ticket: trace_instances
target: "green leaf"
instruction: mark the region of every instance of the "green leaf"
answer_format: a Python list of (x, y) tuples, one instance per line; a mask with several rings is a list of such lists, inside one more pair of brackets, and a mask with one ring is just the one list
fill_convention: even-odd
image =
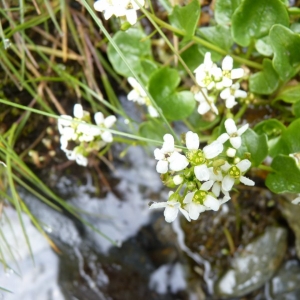
[(292, 111), (294, 115), (298, 118), (300, 118), (300, 101), (299, 101), (295, 103), (293, 103), (292, 107)]
[(189, 116), (194, 110), (196, 101), (195, 102), (194, 96), (191, 92), (185, 91), (177, 93), (175, 89), (179, 85), (180, 79), (178, 72), (176, 70), (166, 67), (158, 70), (154, 72), (150, 78), (149, 85), (149, 91), (159, 107), (161, 108), (165, 116), (170, 120), (178, 120), (183, 119)]
[(289, 18), (287, 10), (283, 3), (279, 0), (261, 0), (257, 1), (249, 0), (244, 0), (241, 4), (235, 11), (232, 17), (232, 35), (234, 40), (240, 45), (244, 47), (248, 46), (252, 39), (258, 39), (263, 37), (267, 35), (271, 27), (275, 24), (281, 24), (285, 26), (289, 26)]
[(215, 19), (218, 24), (230, 24), (231, 22), (231, 18), (233, 14), (236, 9), (240, 4), (241, 0), (217, 0), (215, 6)]
[(297, 84), (299, 85), (285, 87), (278, 95), (275, 100), (282, 100), (285, 102), (290, 103), (294, 103), (300, 101), (300, 84)]
[(270, 43), (270, 37), (268, 36), (266, 36), (260, 39), (256, 40), (255, 46), (256, 50), (262, 55), (265, 56), (271, 56), (273, 55), (273, 51), (272, 47)]
[(273, 64), (274, 68), (277, 72), (282, 80), (286, 80), (292, 77), (296, 72), (300, 64), (300, 35), (295, 33), (289, 29), (280, 25), (274, 25), (270, 31), (270, 41), (274, 51)]
[(291, 192), (292, 193), (300, 193), (300, 170), (296, 163), (295, 159), (291, 157), (284, 155), (277, 155), (273, 160), (271, 166), (275, 172), (269, 174), (266, 180), (266, 185), (272, 192), (279, 193)]
[(200, 15), (200, 5), (198, 0), (192, 0), (188, 5), (181, 7), (177, 5), (174, 7), (172, 12), (169, 16), (169, 20), (172, 26), (185, 31), (185, 34), (184, 41), (190, 40), (194, 34), (195, 31), (197, 26)]
[(249, 87), (251, 92), (259, 94), (263, 94), (268, 95), (274, 92), (277, 88), (279, 84), (279, 77), (277, 73), (273, 68), (271, 60), (267, 59), (263, 59), (263, 70), (254, 74), (251, 75), (249, 79)]
[(255, 125), (254, 129), (257, 134), (266, 134), (268, 138), (268, 139), (272, 139), (282, 135), (283, 132), (285, 132), (286, 128), (281, 122), (276, 119), (267, 119), (269, 120), (265, 120)]
[(242, 146), (238, 149), (237, 154), (238, 156), (242, 158), (246, 157), (246, 153), (250, 153), (251, 155), (250, 159), (252, 163), (252, 165), (257, 166), (265, 159), (268, 154), (268, 148), (267, 139), (266, 135), (258, 135), (257, 133), (250, 129), (248, 129), (242, 136)]
[[(194, 44), (182, 53), (181, 56), (184, 61), (188, 67), (192, 72), (204, 61), (204, 54), (203, 56), (199, 49), (199, 46)], [(184, 70), (184, 69), (180, 63), (180, 69)]]
[(163, 140), (163, 136), (169, 132), (165, 128), (162, 123), (161, 123), (156, 120), (149, 120), (149, 121), (141, 123), (139, 127), (139, 132), (141, 136), (151, 139), (160, 141)]
[(281, 137), (278, 142), (275, 149), (270, 153), (273, 157), (279, 154), (283, 154), (288, 155), (294, 153), (300, 152), (300, 129), (299, 131), (300, 125), (300, 119), (296, 119), (296, 120), (292, 122), (286, 130), (282, 133)]
[(233, 40), (231, 36), (230, 28), (228, 26), (220, 25), (216, 25), (218, 26), (203, 27), (198, 30), (200, 31), (198, 31), (203, 38), (208, 41), (215, 45), (224, 50), (229, 51), (233, 44)]
[(141, 59), (141, 63), (142, 69), (143, 70), (140, 75), (141, 75), (141, 79), (142, 79), (145, 85), (147, 85), (150, 77), (152, 73), (156, 70), (157, 70), (157, 66), (153, 61), (146, 59)]
[[(151, 57), (151, 43), (149, 39), (143, 40), (141, 39), (145, 38), (145, 34), (141, 30), (133, 28), (131, 28), (125, 32), (120, 31), (115, 34), (113, 38), (114, 42), (119, 46), (128, 62), (135, 72), (139, 74), (142, 73), (143, 69), (141, 61), (142, 58), (147, 58)], [(107, 53), (110, 61), (116, 71), (120, 74), (127, 77), (132, 76), (130, 71), (122, 59), (114, 48), (111, 44), (109, 44)]]

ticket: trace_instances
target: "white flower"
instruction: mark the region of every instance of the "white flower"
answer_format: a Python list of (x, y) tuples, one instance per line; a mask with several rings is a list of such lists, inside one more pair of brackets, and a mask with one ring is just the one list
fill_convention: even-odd
[(193, 220), (199, 219), (198, 218), (200, 213), (201, 213), (207, 210), (211, 210), (218, 211), (221, 204), (220, 201), (208, 193), (208, 190), (212, 187), (213, 181), (209, 181), (202, 184), (200, 189), (196, 192), (192, 192), (187, 194), (184, 199), (183, 203), (186, 203), (185, 207), (189, 214), (189, 217)]
[(104, 18), (109, 19), (113, 14), (117, 17), (125, 16), (130, 24), (133, 25), (136, 23), (137, 19), (137, 15), (136, 10), (138, 10), (139, 6), (136, 2), (136, 1), (142, 6), (144, 6), (145, 2), (144, 0), (99, 0), (94, 3), (94, 9), (101, 12), (104, 12)]
[(137, 81), (136, 79), (132, 77), (128, 77), (128, 79), (127, 79), (129, 83), (133, 88), (133, 89), (127, 96), (128, 100), (135, 102), (136, 102), (141, 105), (147, 104), (146, 103), (146, 101), (147, 95), (145, 91), (142, 87)]
[(79, 151), (75, 148), (74, 150), (65, 150), (66, 155), (69, 160), (75, 160), (78, 165), (87, 166), (88, 164), (88, 159), (84, 156), (76, 151)]
[[(223, 150), (223, 144), (217, 141), (214, 141), (214, 142), (208, 145), (203, 148), (203, 156), (205, 159), (206, 160), (214, 158), (220, 154)], [(205, 181), (209, 180), (209, 170), (207, 165), (205, 164), (207, 163), (203, 163), (203, 164), (195, 166), (194, 169), (194, 173), (196, 177), (199, 181)]]
[(184, 180), (183, 176), (179, 175), (175, 175), (173, 178), (173, 181), (175, 185), (180, 185), (183, 181)]
[(237, 129), (236, 125), (233, 119), (227, 119), (224, 124), (226, 129), (227, 133), (224, 133), (216, 140), (223, 144), (224, 143), (229, 139), (230, 142), (233, 147), (237, 149), (241, 146), (241, 135), (248, 129), (249, 125), (250, 124), (246, 124), (241, 127), (242, 128)]
[[(95, 121), (97, 125), (108, 129), (112, 127), (116, 121), (117, 120), (115, 116), (113, 115), (109, 116), (105, 118), (104, 117), (103, 113), (99, 112), (97, 112), (94, 116)], [(101, 129), (100, 130), (100, 134), (103, 141), (107, 143), (111, 143), (113, 141), (113, 137), (111, 133), (111, 132)]]
[(213, 169), (211, 166), (209, 169), (208, 167), (209, 176), (209, 180), (212, 181), (213, 181), (212, 190), (213, 194), (217, 197), (219, 197), (221, 192), (222, 190), (222, 192), (225, 196), (230, 198), (228, 191), (223, 190), (222, 187), (223, 176), (221, 172)]
[(233, 79), (237, 79), (242, 78), (244, 74), (244, 70), (241, 68), (233, 69), (233, 61), (232, 57), (228, 56), (227, 56), (223, 59), (222, 64), (222, 72), (223, 74), (222, 83), (224, 87), (228, 87), (232, 86), (233, 80)]
[(230, 191), (232, 188), (235, 182), (235, 180), (238, 180), (244, 184), (250, 186), (254, 186), (255, 182), (242, 175), (251, 167), (251, 163), (249, 160), (245, 159), (234, 165), (230, 165), (227, 161), (222, 167), (221, 165), (221, 169), (227, 173), (224, 178), (222, 182), (222, 189), (225, 191)]
[(203, 93), (199, 92), (194, 95), (195, 100), (199, 102), (198, 111), (198, 113), (202, 115), (206, 113), (210, 110), (212, 110), (217, 116), (218, 114), (218, 110), (214, 103), (215, 100), (214, 97), (208, 95), (207, 90), (208, 89), (202, 88), (202, 92)]
[[(150, 209), (165, 208), (164, 212), (165, 220), (170, 223), (174, 221), (176, 218), (178, 214), (178, 211), (180, 211), (185, 217), (189, 222), (190, 220), (190, 219), (187, 211), (182, 208), (180, 203), (176, 201), (170, 200), (166, 201), (168, 202), (160, 202), (151, 204)], [(169, 198), (174, 193), (172, 192), (169, 193)]]
[(240, 88), (240, 84), (239, 83), (235, 83), (230, 87), (225, 88), (220, 94), (220, 96), (225, 102), (226, 107), (230, 109), (231, 108), (235, 105), (238, 103), (234, 100), (237, 98), (245, 98), (247, 97), (247, 93), (245, 91), (238, 89)]
[(161, 149), (157, 148), (154, 151), (154, 155), (156, 160), (158, 160), (156, 167), (157, 172), (163, 174), (167, 173), (169, 168), (172, 171), (180, 171), (184, 169), (189, 163), (187, 159), (184, 155), (182, 155), (175, 151), (174, 144), (174, 140), (173, 136), (169, 134), (165, 134), (163, 138), (165, 140)]
[(206, 51), (203, 64), (196, 68), (194, 72), (196, 75), (196, 81), (199, 86), (207, 89), (210, 90), (215, 87), (216, 87), (216, 83), (220, 81), (222, 78), (222, 73), (221, 69), (216, 66), (217, 65), (213, 63), (211, 59), (211, 53)]

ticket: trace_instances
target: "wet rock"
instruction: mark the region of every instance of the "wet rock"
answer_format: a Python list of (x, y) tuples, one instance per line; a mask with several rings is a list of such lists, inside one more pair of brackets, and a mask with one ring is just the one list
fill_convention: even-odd
[(259, 237), (253, 242), (249, 244), (234, 257), (231, 263), (231, 267), (216, 284), (215, 290), (216, 296), (227, 298), (238, 297), (245, 295), (257, 289), (270, 279), (276, 271), (281, 263), (287, 247), (287, 231), (285, 228), (275, 227), (268, 227), (263, 235)]
[(276, 300), (296, 300), (300, 299), (300, 267), (299, 262), (295, 260), (290, 260), (292, 261), (288, 261), (283, 265), (272, 279), (270, 283), (268, 292), (271, 299)]
[(299, 219), (300, 213), (300, 206), (291, 203), (289, 202), (295, 198), (296, 197), (288, 196), (290, 195), (286, 196), (290, 201), (288, 201), (284, 199), (283, 198), (279, 201), (282, 212), (284, 216), (288, 222), (290, 227), (293, 231), (295, 235), (296, 240), (295, 242), (296, 250), (298, 258), (300, 258), (300, 217)]

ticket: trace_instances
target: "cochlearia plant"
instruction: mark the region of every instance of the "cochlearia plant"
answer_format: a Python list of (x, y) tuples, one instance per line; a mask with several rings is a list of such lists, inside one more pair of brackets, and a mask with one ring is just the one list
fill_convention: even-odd
[[(80, 53), (88, 53), (88, 59), (79, 61), (89, 66), (91, 71), (84, 70), (85, 79), (81, 80), (72, 76), (72, 69), (66, 72), (63, 65), (46, 58), (45, 46), (41, 45), (37, 48), (33, 43), (25, 42), (30, 51), (37, 52), (46, 64), (47, 74), (42, 77), (45, 81), (52, 73), (62, 77), (57, 82), (67, 82), (75, 95), (72, 116), (68, 115), (57, 101), (53, 103), (60, 116), (50, 114), (54, 110), (49, 108), (42, 114), (58, 118), (58, 130), (60, 137), (60, 149), (64, 158), (75, 162), (82, 167), (93, 167), (96, 157), (108, 161), (104, 156), (109, 152), (110, 162), (114, 151), (110, 151), (112, 145), (119, 143), (152, 147), (153, 165), (169, 193), (165, 199), (149, 203), (150, 209), (163, 208), (166, 221), (173, 222), (180, 212), (188, 221), (196, 220), (207, 210), (217, 211), (241, 189), (267, 188), (274, 194), (291, 194), (295, 205), (300, 202), (300, 8), (293, 6), (294, 1), (280, 0), (217, 0), (202, 8), (200, 0), (103, 0), (91, 1), (81, 0), (76, 2), (89, 18), (90, 23), (85, 23), (74, 13), (74, 19), (78, 24), (79, 39), (75, 33), (73, 44), (79, 44), (84, 40), (84, 47), (78, 47)], [(10, 37), (23, 26), (0, 29), (0, 56), (6, 69), (14, 70), (9, 58), (15, 63), (25, 52), (19, 53)], [(41, 101), (41, 93), (34, 94), (41, 86), (32, 88), (30, 84), (35, 84), (32, 58), (19, 65), (21, 71), (10, 77), (23, 86), (43, 109), (47, 105)], [(54, 45), (64, 47), (62, 51), (53, 51), (53, 57), (59, 54), (63, 61), (80, 58), (75, 52), (66, 50), (67, 34), (62, 34), (63, 41)], [(102, 96), (97, 82), (96, 67), (100, 70), (104, 92)], [(12, 164), (1, 155), (0, 167), (10, 169)], [(12, 102), (0, 99), (1, 104), (22, 107)], [(85, 28), (92, 29), (92, 35), (82, 32)], [(77, 34), (76, 28), (68, 23), (69, 27)], [(1, 144), (10, 146), (2, 137)], [(26, 109), (37, 112), (29, 104)]]
[[(299, 81), (300, 61), (300, 9), (290, 6), (285, 0), (236, 1), (216, 0), (213, 15), (207, 23), (202, 23), (199, 0), (186, 1), (185, 5), (174, 5), (173, 1), (99, 0), (94, 3), (94, 9), (100, 12), (98, 21), (102, 30), (115, 28), (111, 38), (108, 34), (107, 55), (113, 69), (127, 81), (129, 89), (127, 99), (139, 107), (142, 123), (126, 117), (124, 122), (138, 127), (138, 135), (146, 140), (156, 140), (161, 146), (154, 149), (154, 157), (157, 162), (156, 169), (164, 185), (171, 189), (167, 199), (149, 204), (150, 209), (163, 208), (166, 222), (173, 222), (180, 211), (188, 221), (199, 219), (200, 214), (208, 210), (216, 211), (231, 198), (231, 194), (238, 191), (240, 183), (252, 189), (256, 180), (275, 193), (295, 193), (294, 205), (300, 203), (300, 85)], [(74, 116), (61, 116), (58, 125), (61, 136), (61, 148), (70, 160), (75, 160), (79, 165), (87, 166), (90, 153), (111, 145), (113, 138), (110, 129), (117, 120), (113, 115), (105, 117), (100, 111), (95, 114), (95, 123), (98, 127), (92, 126), (90, 115), (77, 103), (74, 107)], [(177, 124), (184, 124), (186, 131), (174, 129)], [(103, 15), (105, 27), (100, 21)], [(69, 148), (70, 140), (75, 147)], [(258, 170), (265, 175), (260, 178)]]

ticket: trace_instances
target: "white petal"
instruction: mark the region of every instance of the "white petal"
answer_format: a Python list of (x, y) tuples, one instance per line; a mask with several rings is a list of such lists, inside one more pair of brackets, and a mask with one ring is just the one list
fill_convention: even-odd
[(214, 67), (213, 69), (212, 67), (211, 74), (214, 78), (216, 80), (214, 81), (218, 81), (221, 80), (222, 76), (222, 70), (220, 68), (216, 67)]
[(295, 199), (291, 201), (291, 203), (296, 205), (300, 203), (300, 197), (299, 197), (295, 198)]
[(247, 96), (247, 92), (246, 92), (242, 90), (237, 90), (234, 92), (234, 96), (237, 98), (246, 98)]
[(128, 77), (127, 80), (132, 87), (134, 88), (138, 88), (139, 87), (139, 83), (137, 81), (134, 77)]
[(154, 155), (156, 160), (161, 160), (165, 158), (165, 156), (163, 152), (162, 153), (161, 149), (157, 148), (154, 150)]
[(74, 105), (73, 114), (74, 116), (79, 119), (82, 119), (83, 115), (83, 109), (81, 104), (76, 104)]
[(198, 107), (198, 113), (202, 115), (206, 113), (211, 109), (210, 105), (206, 102), (201, 102), (199, 106)]
[(187, 205), (186, 206), (186, 207), (188, 211), (189, 217), (193, 220), (197, 220), (199, 216), (199, 210), (197, 206), (199, 206), (196, 203), (192, 202)]
[(221, 169), (226, 172), (231, 168), (231, 165), (226, 161), (224, 165), (221, 166)]
[(168, 161), (160, 160), (157, 163), (156, 167), (156, 171), (161, 174), (164, 174), (168, 172)]
[(233, 66), (233, 58), (227, 55), (223, 60), (222, 63), (222, 69), (225, 70), (232, 70)]
[(78, 165), (87, 166), (88, 164), (88, 159), (82, 155), (81, 154), (77, 154), (76, 157), (76, 162)]
[(231, 79), (227, 77), (223, 77), (222, 82), (223, 86), (226, 87), (231, 87), (232, 85), (232, 79)]
[(96, 114), (95, 112), (94, 119), (96, 124), (98, 125), (102, 125), (104, 121), (104, 117), (102, 112), (97, 112)]
[(230, 196), (226, 196), (226, 195), (221, 199), (219, 200), (221, 205), (229, 201), (231, 198)]
[(159, 117), (159, 114), (157, 110), (151, 105), (148, 106), (148, 111), (151, 117), (155, 117), (153, 118)]
[(238, 103), (235, 101), (235, 97), (233, 96), (231, 96), (227, 98), (225, 104), (226, 107), (230, 109)]
[(240, 136), (236, 137), (234, 137), (230, 138), (230, 142), (233, 147), (237, 149), (240, 148), (241, 144), (242, 141)]
[(195, 192), (188, 192), (183, 201), (183, 203), (191, 203), (194, 196)]
[(231, 137), (226, 133), (224, 133), (220, 135), (217, 139), (217, 141), (223, 144)]
[[(206, 101), (206, 100), (201, 92), (197, 93), (194, 95), (195, 100), (199, 102), (201, 102)], [(206, 90), (204, 87), (202, 90), (207, 96), (207, 94), (208, 93), (203, 91)]]
[(114, 14), (114, 10), (112, 8), (108, 7), (105, 11), (103, 15), (106, 20), (107, 20)]
[(205, 181), (209, 180), (209, 171), (206, 165), (207, 164), (202, 164), (204, 165), (196, 166), (194, 168), (194, 173), (196, 177), (199, 181)]
[(95, 2), (94, 5), (94, 9), (97, 11), (103, 12), (106, 8), (107, 10), (108, 5), (109, 5), (107, 1), (99, 0)]
[(179, 154), (178, 152), (175, 152), (171, 154), (171, 155), (168, 159), (168, 160), (170, 164), (170, 170), (175, 171), (180, 171), (184, 169), (188, 166), (189, 163), (187, 159), (184, 155)]
[(200, 142), (197, 133), (193, 133), (192, 131), (188, 131), (186, 134), (186, 145), (189, 150), (197, 150), (199, 147)]
[(204, 156), (208, 159), (211, 159), (219, 155), (223, 150), (223, 144), (221, 143), (217, 140), (206, 146), (203, 149)]
[(67, 115), (61, 115), (59, 119), (58, 120), (58, 127), (60, 134), (62, 134), (61, 131), (62, 131), (64, 126), (70, 126), (72, 124), (72, 120), (73, 118), (71, 116)]
[(200, 190), (204, 191), (208, 191), (212, 186), (214, 182), (212, 181), (214, 180), (210, 180), (205, 182), (201, 185)]
[(227, 132), (230, 136), (231, 135), (235, 133), (237, 133), (237, 128), (235, 123), (233, 119), (230, 118), (226, 120), (224, 124)]
[(254, 186), (255, 184), (255, 182), (248, 178), (244, 176), (241, 176), (240, 179), (240, 181), (244, 184), (248, 186)]
[(206, 52), (205, 54), (204, 61), (204, 68), (207, 70), (209, 70), (211, 67), (212, 69), (213, 63), (211, 59), (211, 54), (210, 52)]
[(241, 68), (236, 68), (238, 69), (233, 69), (231, 72), (231, 79), (236, 79), (240, 78), (244, 76), (244, 70)]
[(178, 214), (179, 207), (173, 206), (168, 205), (165, 210), (164, 213), (165, 218), (166, 222), (170, 223), (174, 221), (176, 218)]
[(165, 134), (163, 138), (164, 142), (162, 147), (162, 151), (165, 153), (173, 152), (174, 150), (174, 139), (172, 135), (170, 134)]
[(148, 208), (150, 209), (165, 208), (167, 206), (167, 202), (159, 202), (155, 203), (152, 203), (150, 207)]
[(207, 207), (208, 207), (213, 210), (216, 211), (218, 211), (220, 207), (221, 204), (220, 203), (218, 200), (210, 195), (207, 195), (205, 198), (204, 202), (203, 204)]
[(220, 97), (225, 100), (231, 95), (231, 91), (230, 88), (226, 88), (220, 93)]
[(190, 222), (191, 220), (187, 211), (184, 209), (180, 207), (179, 208), (180, 212), (183, 214), (186, 219)]
[(230, 191), (232, 188), (234, 184), (234, 179), (232, 178), (228, 175), (226, 175), (223, 180), (222, 183), (222, 189), (225, 191)]
[(130, 9), (126, 11), (126, 17), (128, 21), (131, 25), (134, 25), (137, 21), (137, 14), (135, 10), (134, 9)]
[(108, 131), (106, 131), (102, 133), (101, 136), (102, 140), (107, 143), (111, 143), (113, 141), (113, 137), (111, 133)]
[(127, 97), (129, 101), (138, 102), (138, 101), (140, 97), (140, 96), (136, 90), (135, 89), (131, 91), (130, 91), (127, 96)]
[(227, 156), (232, 158), (235, 157), (236, 153), (236, 149), (229, 147), (226, 152), (226, 154)]
[(216, 181), (213, 185), (212, 190), (213, 194), (217, 197), (219, 197), (221, 190), (221, 185), (217, 182)]
[(250, 168), (251, 164), (251, 162), (247, 159), (245, 159), (243, 160), (236, 164), (236, 165), (242, 173), (243, 172), (244, 172)]
[(237, 130), (238, 135), (240, 136), (248, 129), (249, 125), (250, 124), (246, 124), (244, 125), (240, 128)]
[(104, 126), (107, 128), (109, 128), (113, 126), (117, 119), (115, 119), (117, 118), (113, 115), (106, 117), (104, 121)]

